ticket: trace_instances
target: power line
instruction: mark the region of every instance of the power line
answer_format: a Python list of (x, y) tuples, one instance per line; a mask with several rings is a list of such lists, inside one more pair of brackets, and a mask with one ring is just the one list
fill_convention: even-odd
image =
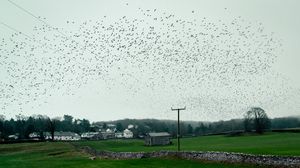
[(32, 13), (22, 7), (10, 0), (6, 0), (18, 8), (22, 10), (33, 17), (45, 23), (46, 25), (47, 23), (42, 20), (38, 17), (36, 16)]
[[(61, 31), (56, 28), (45, 21), (43, 20), (39, 17), (33, 14), (33, 13), (17, 4), (14, 2), (10, 0), (6, 0), (16, 7), (21, 10), (28, 14), (39, 21), (43, 23), (54, 30), (55, 30), (61, 34), (62, 35), (69, 40), (71, 40), (71, 41), (76, 43), (78, 45), (82, 45), (78, 42), (77, 42), (67, 35)], [(82, 46), (92, 54), (96, 56), (100, 56), (98, 55), (84, 46)]]
[[(38, 43), (45, 46), (49, 49), (54, 51), (56, 53), (57, 51), (61, 51), (59, 50), (55, 50), (55, 49), (51, 47), (46, 44), (42, 43), (34, 38), (21, 31), (20, 31), (13, 27), (8, 25), (9, 24), (3, 23), (5, 22), (0, 21), (1, 24), (5, 27), (17, 33), (27, 37), (28, 38), (34, 42)], [(89, 67), (89, 66), (75, 60), (72, 61), (76, 61), (75, 62), (82, 65), (90, 69), (91, 70), (96, 70)], [(64, 53), (60, 53), (63, 54), (64, 56)]]
[[(53, 26), (50, 25), (50, 24), (43, 20), (39, 17), (34, 14), (28, 10), (19, 5), (14, 2), (10, 0), (6, 0), (10, 3), (19, 9), (31, 16), (39, 21), (43, 23), (52, 29), (56, 31), (66, 38), (67, 39), (71, 41), (71, 42), (75, 42), (78, 45), (82, 45), (78, 42), (77, 42), (70, 37)], [(92, 54), (95, 56), (99, 57), (99, 55), (98, 55), (84, 46), (82, 46)], [(75, 60), (74, 61), (92, 70), (96, 70), (95, 69), (91, 69), (90, 67), (79, 62)], [(33, 38), (27, 35), (27, 37), (31, 38), (31, 39)], [(41, 43), (35, 40), (35, 39), (33, 40), (39, 43)], [(12, 30), (16, 31), (13, 29), (12, 29)], [(57, 50), (54, 51), (57, 52)]]
[(13, 27), (8, 25), (9, 24), (3, 23), (5, 22), (0, 21), (1, 24), (7, 28), (17, 33), (27, 37), (28, 38), (34, 42), (38, 43), (47, 47), (48, 49), (53, 50), (55, 51), (53, 52), (57, 52), (59, 50), (55, 50), (54, 48), (48, 46), (48, 45), (41, 42), (37, 40), (33, 37), (31, 37), (31, 36), (27, 34), (22, 32), (23, 31), (20, 31)]
[(15, 33), (21, 34), (31, 39), (31, 38), (33, 38), (28, 35), (12, 27), (1, 21), (0, 22), (4, 27), (5, 27), (11, 30), (17, 32)]
[(54, 49), (41, 42), (37, 40), (33, 37), (32, 37), (29, 35), (21, 31), (20, 31), (17, 29), (1, 21), (0, 22), (0, 23), (5, 27), (17, 33), (18, 34), (20, 34), (26, 37), (34, 42), (38, 43), (45, 46), (51, 50), (55, 50), (53, 51), (56, 52), (58, 51)]
[[(43, 20), (39, 18), (41, 17), (39, 17), (35, 15), (31, 12), (22, 7), (14, 2), (10, 0), (7, 0), (7, 1), (16, 7), (28, 14), (38, 20), (43, 23), (49, 27), (53, 28), (51, 29), (55, 29), (55, 28)], [(67, 35), (62, 32), (58, 30), (57, 30), (59, 33), (65, 36)]]

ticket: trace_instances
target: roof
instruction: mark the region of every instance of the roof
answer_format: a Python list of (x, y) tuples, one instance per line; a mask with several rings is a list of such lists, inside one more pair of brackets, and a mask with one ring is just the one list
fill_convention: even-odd
[(90, 138), (91, 138), (100, 134), (99, 132), (85, 132), (81, 134), (81, 137)]
[(148, 135), (152, 137), (162, 137), (171, 136), (169, 133), (165, 132), (159, 132), (155, 133), (149, 133)]

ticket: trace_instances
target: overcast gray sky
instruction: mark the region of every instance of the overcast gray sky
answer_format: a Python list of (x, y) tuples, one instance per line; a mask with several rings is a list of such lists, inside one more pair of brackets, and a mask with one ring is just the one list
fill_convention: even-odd
[[(244, 111), (251, 106), (262, 106), (271, 117), (287, 116), (300, 114), (299, 92), (300, 80), (299, 76), (300, 68), (300, 49), (299, 45), (300, 31), (300, 2), (296, 0), (253, 0), (249, 1), (231, 0), (225, 1), (221, 0), (213, 1), (191, 0), (187, 1), (173, 0), (151, 0), (147, 1), (135, 0), (127, 1), (119, 0), (113, 1), (91, 0), (87, 1), (79, 0), (46, 0), (42, 1), (34, 0), (12, 0), (17, 4), (53, 26), (69, 35), (74, 34), (85, 21), (96, 22), (107, 16), (108, 24), (116, 23), (124, 16), (131, 18), (144, 19), (143, 10), (157, 11), (159, 17), (164, 13), (172, 15), (183, 20), (197, 21), (205, 17), (209, 22), (214, 23), (220, 20), (229, 26), (232, 20), (239, 18), (244, 21), (239, 24), (263, 25), (265, 34), (270, 34), (283, 45), (277, 48), (275, 61), (264, 75), (253, 76), (249, 86), (241, 87), (236, 83), (230, 83), (230, 89), (218, 85), (214, 86), (210, 84), (192, 88), (188, 83), (184, 85), (185, 93), (172, 93), (182, 88), (175, 88), (176, 81), (168, 81), (164, 87), (172, 88), (163, 90), (159, 82), (155, 84), (160, 86), (148, 90), (140, 86), (148, 82), (148, 78), (143, 78), (145, 74), (132, 70), (141, 83), (137, 84), (130, 78), (125, 85), (121, 85), (123, 79), (117, 80), (116, 85), (108, 87), (111, 83), (99, 78), (88, 78), (88, 82), (75, 89), (71, 89), (70, 94), (62, 94), (66, 88), (48, 90), (45, 95), (37, 95), (37, 100), (33, 100), (28, 103), (20, 105), (21, 97), (13, 103), (4, 103), (12, 100), (8, 96), (17, 97), (16, 91), (1, 90), (1, 106), (6, 106), (0, 113), (11, 116), (21, 113), (25, 115), (38, 114), (43, 114), (53, 117), (68, 114), (80, 118), (87, 118), (93, 121), (104, 120), (112, 120), (126, 118), (149, 118), (176, 119), (176, 114), (170, 110), (171, 106), (187, 106), (187, 111), (182, 113), (182, 118), (186, 120), (216, 120), (242, 117)], [(38, 36), (34, 28), (44, 27), (42, 23), (32, 16), (16, 7), (6, 0), (1, 0), (0, 5), (0, 21), (30, 36)], [(14, 32), (1, 24), (0, 29), (0, 39), (9, 40)], [(19, 78), (8, 79), (6, 74), (9, 67), (1, 64), (0, 75), (2, 83), (8, 83)], [(247, 92), (248, 98), (243, 100), (234, 93)], [(117, 72), (112, 69), (109, 73), (112, 78), (119, 78)], [(257, 92), (258, 87), (263, 92), (263, 96)], [(13, 40), (23, 41), (23, 37), (18, 38)], [(3, 51), (0, 60), (5, 60)], [(92, 23), (87, 25), (92, 30)], [(153, 25), (161, 26), (153, 21)], [(51, 58), (51, 52), (46, 55)], [(41, 52), (38, 52), (36, 56), (40, 56)], [(173, 98), (180, 95), (182, 98)], [(47, 33), (47, 37), (52, 36)], [(16, 62), (21, 61), (16, 58)], [(194, 27), (200, 30), (202, 28)], [(34, 88), (31, 93), (35, 92)]]

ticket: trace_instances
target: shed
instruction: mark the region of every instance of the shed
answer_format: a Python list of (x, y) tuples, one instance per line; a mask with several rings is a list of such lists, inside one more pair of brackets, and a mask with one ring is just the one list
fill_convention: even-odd
[(171, 143), (170, 138), (171, 140), (171, 135), (169, 133), (165, 132), (160, 132), (156, 133), (148, 133), (146, 137), (145, 138), (145, 145), (149, 146), (160, 145), (169, 145)]

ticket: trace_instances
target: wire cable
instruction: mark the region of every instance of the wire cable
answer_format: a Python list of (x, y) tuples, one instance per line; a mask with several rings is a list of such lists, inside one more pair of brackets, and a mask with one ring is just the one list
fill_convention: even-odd
[(41, 19), (39, 19), (41, 18), (35, 15), (31, 12), (22, 7), (14, 2), (10, 0), (7, 0), (7, 1), (16, 7), (23, 11), (29, 15), (33, 17), (39, 21), (43, 23), (49, 27), (56, 30), (61, 34), (65, 36), (67, 36), (67, 35), (60, 31), (56, 29), (48, 23)]
[(25, 36), (27, 36), (25, 37), (32, 39), (30, 38), (33, 38), (28, 35), (12, 27), (1, 21), (0, 20), (0, 24), (1, 24), (5, 27), (19, 34), (21, 34)]
[[(6, 0), (10, 3), (19, 9), (23, 11), (34, 18), (43, 23), (52, 29), (58, 32), (62, 35), (69, 40), (72, 40), (70, 41), (77, 43), (75, 44), (80, 45), (82, 46), (79, 42), (77, 42), (67, 35), (56, 28), (45, 21), (41, 19), (39, 19), (41, 18), (37, 16), (28, 10), (19, 5), (14, 2), (10, 0)], [(98, 55), (84, 46), (83, 47), (87, 50), (92, 54), (98, 57), (100, 56)]]
[[(54, 53), (58, 52), (59, 51), (61, 50), (55, 50), (55, 49), (51, 47), (46, 44), (42, 43), (34, 38), (25, 33), (24, 33), (21, 31), (20, 31), (13, 27), (1, 21), (0, 20), (0, 24), (9, 29), (28, 38), (34, 42), (35, 42), (47, 47), (49, 49), (54, 51)], [(75, 60), (72, 61), (76, 61), (75, 62), (82, 65), (90, 69), (91, 70), (95, 71), (96, 70), (91, 68), (87, 65), (82, 63)], [(60, 53), (63, 55), (64, 55), (64, 53)]]

